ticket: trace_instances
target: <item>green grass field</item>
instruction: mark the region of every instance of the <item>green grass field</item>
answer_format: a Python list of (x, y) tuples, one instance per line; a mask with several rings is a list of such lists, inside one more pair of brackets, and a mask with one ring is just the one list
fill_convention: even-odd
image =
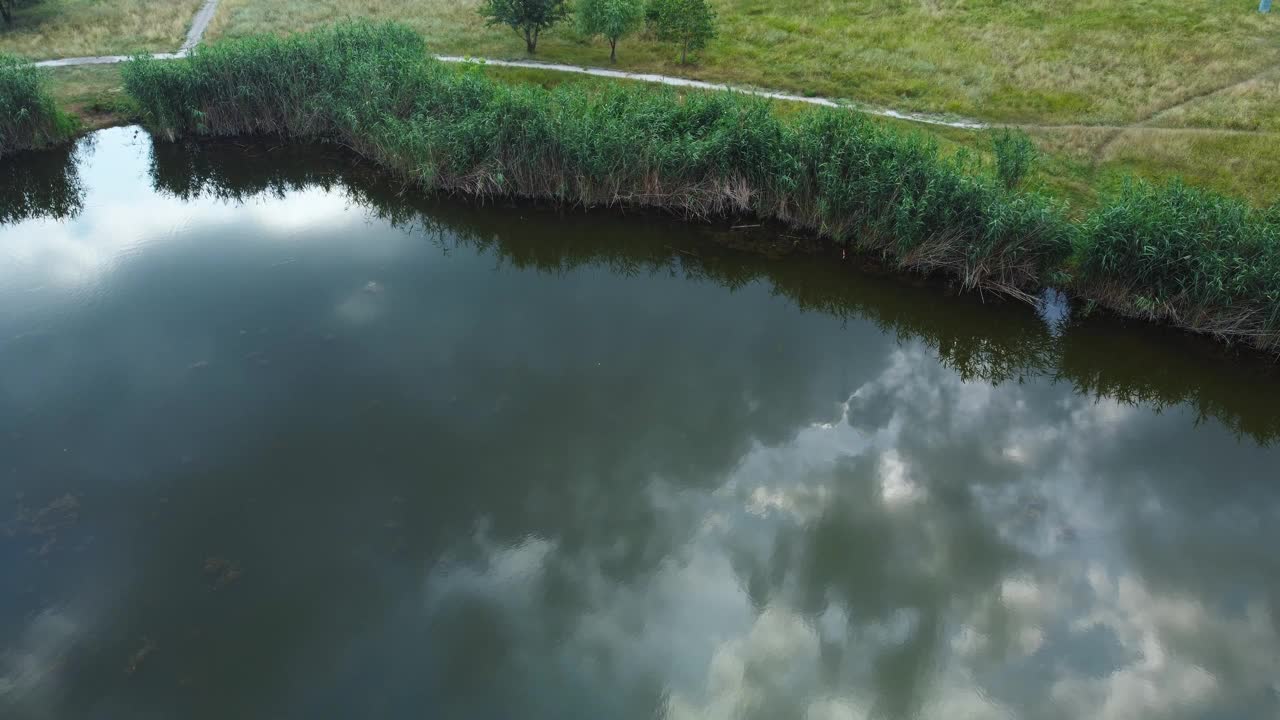
[(26, 0), (18, 5), (13, 26), (0, 25), (0, 51), (36, 60), (53, 58), (132, 53), (137, 51), (156, 52), (174, 51), (181, 44), (201, 0)]
[[(1254, 0), (895, 0), (717, 0), (721, 31), (695, 67), (679, 67), (672, 48), (641, 38), (626, 38), (619, 48), (619, 68), (687, 74), (696, 77), (876, 103), (902, 109), (959, 114), (992, 121), (1046, 124), (1126, 124), (1144, 120), (1162, 109), (1253, 76), (1280, 63), (1280, 15), (1259, 16)], [(227, 0), (212, 30), (214, 37), (293, 31), (352, 16), (401, 20), (420, 30), (436, 52), (509, 58), (525, 56), (523, 46), (511, 30), (485, 27), (474, 11), (480, 0)], [(609, 63), (604, 42), (586, 42), (567, 26), (549, 31), (538, 48), (540, 58), (594, 65)]]
[[(1258, 15), (1254, 0), (1150, 0), (1142, 3), (1090, 0), (716, 0), (721, 32), (694, 65), (679, 66), (674, 49), (640, 36), (623, 39), (617, 67), (850, 99), (900, 109), (959, 115), (992, 122), (1023, 124), (1045, 156), (1032, 182), (1085, 207), (1128, 172), (1156, 180), (1180, 175), (1191, 183), (1268, 204), (1280, 198), (1274, 178), (1280, 175), (1280, 14)], [(223, 0), (206, 41), (270, 32), (283, 34), (353, 17), (400, 20), (423, 33), (432, 52), (506, 58), (526, 58), (522, 40), (506, 28), (487, 28), (476, 12), (478, 0)], [(22, 9), (17, 27), (0, 31), (0, 49), (36, 57), (173, 49), (180, 43), (198, 0), (144, 6), (141, 0), (43, 0)], [(608, 46), (579, 37), (569, 24), (549, 31), (541, 40), (537, 60), (608, 66)], [(78, 98), (78, 108), (111, 108), (111, 89), (119, 85), (111, 71), (57, 70), (54, 92)], [(949, 143), (984, 151), (987, 134), (917, 126)], [(502, 72), (506, 81), (581, 82), (551, 72)], [(99, 125), (105, 116), (96, 113), (87, 125)]]

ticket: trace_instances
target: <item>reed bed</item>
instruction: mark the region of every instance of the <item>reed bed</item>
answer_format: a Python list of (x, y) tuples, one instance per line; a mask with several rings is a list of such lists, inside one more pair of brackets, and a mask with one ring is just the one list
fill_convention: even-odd
[(1268, 350), (1280, 350), (1280, 257), (1275, 250), (1278, 212), (1251, 212), (1242, 203), (1178, 186), (1158, 187), (1136, 183), (1081, 222), (1070, 221), (1062, 205), (1041, 194), (1011, 190), (966, 154), (944, 157), (929, 140), (872, 123), (855, 113), (821, 108), (780, 118), (765, 100), (729, 93), (680, 93), (666, 88), (503, 85), (476, 71), (431, 61), (419, 35), (404, 26), (358, 22), (338, 25), (284, 38), (254, 37), (202, 47), (184, 61), (133, 60), (123, 71), (125, 87), (161, 137), (254, 135), (334, 142), (351, 148), (423, 188), (481, 196), (515, 196), (580, 206), (645, 205), (692, 217), (741, 216), (781, 220), (855, 251), (873, 253), (899, 269), (948, 274), (964, 286), (1026, 298), (1048, 283), (1078, 291), (1117, 311), (1246, 341)]
[(74, 129), (72, 120), (58, 109), (46, 86), (43, 74), (28, 62), (12, 56), (0, 54), (0, 157), (22, 150), (45, 147), (70, 139)]

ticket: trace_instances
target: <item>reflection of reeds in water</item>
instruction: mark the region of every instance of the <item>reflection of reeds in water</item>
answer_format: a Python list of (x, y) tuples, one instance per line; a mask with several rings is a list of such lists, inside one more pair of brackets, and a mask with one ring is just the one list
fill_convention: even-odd
[(1101, 316), (1075, 320), (1056, 336), (1020, 303), (982, 303), (972, 296), (945, 296), (942, 286), (859, 272), (853, 282), (847, 265), (806, 254), (821, 247), (802, 244), (781, 261), (730, 250), (761, 246), (772, 252), (780, 235), (776, 226), (759, 228), (757, 244), (745, 240), (743, 231), (727, 231), (712, 225), (684, 225), (685, 233), (672, 233), (669, 220), (639, 215), (619, 223), (612, 213), (561, 213), (522, 205), (517, 212), (487, 204), (441, 200), (410, 191), (337, 147), (228, 141), (154, 145), (151, 178), (158, 190), (186, 198), (209, 196), (237, 200), (313, 187), (340, 189), (348, 199), (390, 224), (421, 230), (445, 249), (459, 245), (490, 253), (512, 267), (556, 274), (580, 267), (603, 267), (623, 275), (675, 272), (693, 281), (710, 282), (730, 289), (763, 282), (807, 311), (870, 322), (906, 341), (922, 342), (965, 380), (998, 383), (1049, 377), (1071, 384), (1078, 392), (1159, 409), (1188, 405), (1200, 416), (1216, 418), (1237, 433), (1264, 444), (1280, 437), (1280, 385), (1269, 362), (1245, 357), (1228, 364), (1219, 349), (1187, 336), (1138, 327)]
[(79, 175), (77, 162), (82, 144), (90, 141), (86, 139), (77, 144), (66, 144), (44, 151), (5, 159), (3, 170), (0, 174), (0, 225), (43, 217), (63, 219), (77, 215), (83, 207), (84, 189)]

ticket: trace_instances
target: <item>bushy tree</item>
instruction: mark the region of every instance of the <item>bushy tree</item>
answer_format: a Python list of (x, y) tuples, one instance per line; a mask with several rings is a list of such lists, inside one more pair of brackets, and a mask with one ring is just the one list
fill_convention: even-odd
[(484, 0), (478, 11), (486, 19), (488, 25), (507, 25), (524, 37), (528, 54), (534, 53), (540, 33), (568, 17), (571, 12), (567, 0)]
[(646, 11), (646, 16), (658, 38), (667, 41), (677, 43), (681, 49), (680, 64), (686, 64), (689, 52), (701, 49), (715, 36), (716, 15), (707, 0), (652, 0)]
[(585, 35), (591, 36), (600, 35), (608, 41), (611, 50), (610, 61), (616, 63), (616, 48), (618, 40), (622, 37), (633, 32), (639, 28), (645, 15), (645, 8), (640, 0), (579, 0), (576, 9), (576, 15), (580, 31)]

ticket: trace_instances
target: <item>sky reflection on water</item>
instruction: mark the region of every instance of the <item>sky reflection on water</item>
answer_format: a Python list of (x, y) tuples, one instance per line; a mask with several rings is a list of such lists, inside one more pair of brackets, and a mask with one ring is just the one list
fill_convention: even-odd
[[(255, 717), (663, 718), (1265, 718), (1280, 712), (1278, 451), (1272, 446), (1277, 376), (1260, 364), (1178, 352), (1185, 340), (1132, 331), (1119, 343), (1104, 320), (1048, 332), (1031, 308), (989, 304), (797, 257), (772, 263), (707, 244), (709, 230), (656, 220), (411, 201), (343, 177), (328, 164), (248, 147), (217, 154), (152, 146), (146, 135), (121, 129), (100, 133), (74, 166), (80, 211), (67, 219), (66, 192), (50, 214), (0, 228), (0, 504), (0, 715), (20, 718)], [(1165, 366), (1134, 373), (1133, 364), (1168, 356)]]

